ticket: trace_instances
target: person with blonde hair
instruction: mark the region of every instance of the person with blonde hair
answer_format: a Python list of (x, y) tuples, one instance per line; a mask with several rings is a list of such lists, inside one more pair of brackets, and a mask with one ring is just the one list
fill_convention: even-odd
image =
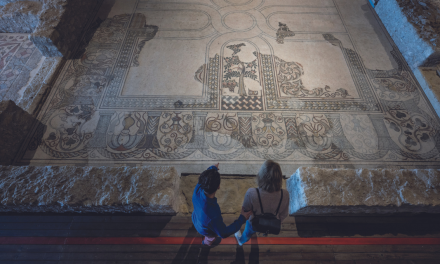
[[(272, 214), (282, 222), (288, 216), (289, 202), (289, 194), (287, 190), (281, 188), (283, 178), (281, 169), (279, 164), (271, 160), (268, 160), (264, 162), (256, 176), (258, 184), (258, 188), (249, 188), (246, 193), (243, 204), (243, 208), (245, 212), (252, 211), (253, 215), (246, 221), (246, 225), (243, 234), (241, 234), (240, 230), (235, 233), (235, 236), (239, 245), (241, 246), (248, 241), (251, 237), (256, 232), (253, 228), (252, 223), (255, 218), (264, 214)], [(265, 211), (263, 213), (261, 209)]]

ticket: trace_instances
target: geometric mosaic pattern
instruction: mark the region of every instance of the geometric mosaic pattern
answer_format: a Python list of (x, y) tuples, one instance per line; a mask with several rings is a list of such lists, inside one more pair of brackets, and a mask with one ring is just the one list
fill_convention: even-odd
[(222, 99), (222, 110), (250, 110), (259, 111), (263, 110), (262, 98), (257, 96), (223, 96)]
[[(189, 166), (198, 163), (226, 162), (232, 164), (259, 164), (266, 159), (273, 159), (285, 164), (338, 167), (440, 168), (440, 126), (439, 119), (397, 48), (378, 20), (365, 22), (364, 30), (371, 30), (373, 45), (383, 45), (383, 55), (365, 56), (367, 49), (356, 29), (344, 26), (351, 23), (338, 1), (327, 0), (324, 7), (313, 2), (304, 7), (300, 1), (257, 0), (241, 1), (206, 0), (195, 3), (182, 3), (137, 1), (132, 7), (132, 12), (113, 10), (110, 17), (100, 24), (82, 56), (66, 63), (39, 116), (41, 124), (32, 131), (17, 158), (17, 163), (56, 164), (183, 164)], [(197, 61), (197, 67), (187, 67), (188, 61), (183, 61), (177, 56), (168, 61), (185, 73), (176, 72), (166, 75), (151, 76), (171, 87), (179, 83), (173, 76), (183, 76), (203, 88), (199, 96), (158, 95), (150, 94), (131, 96), (122, 94), (123, 87), (131, 84), (126, 80), (130, 70), (137, 67), (145, 67), (146, 74), (156, 66), (145, 64), (149, 55), (158, 60), (154, 44), (170, 45), (170, 51), (187, 44), (187, 58), (201, 53), (205, 55), (204, 61)], [(368, 1), (357, 1), (356, 17), (375, 17), (374, 11), (368, 8)], [(177, 23), (180, 17), (198, 15), (201, 22), (190, 24), (189, 20)], [(295, 23), (296, 19), (312, 19), (323, 23)], [(288, 29), (280, 42), (279, 24)], [(234, 17), (241, 16), (241, 23), (235, 23)]]

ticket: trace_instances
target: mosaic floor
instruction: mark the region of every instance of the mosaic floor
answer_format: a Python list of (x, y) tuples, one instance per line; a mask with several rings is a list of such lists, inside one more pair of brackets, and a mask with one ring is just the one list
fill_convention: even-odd
[(215, 162), (223, 163), (223, 173), (254, 173), (264, 159), (278, 160), (289, 174), (299, 166), (348, 167), (440, 168), (440, 122), (401, 55), (366, 0), (176, 0), (162, 1), (116, 0), (107, 20), (96, 20), (88, 30), (95, 32), (84, 53), (67, 63), (39, 116), (41, 123), (29, 137), (17, 159), (17, 163), (24, 164), (129, 165), (150, 164), (175, 165), (185, 172), (196, 172)]

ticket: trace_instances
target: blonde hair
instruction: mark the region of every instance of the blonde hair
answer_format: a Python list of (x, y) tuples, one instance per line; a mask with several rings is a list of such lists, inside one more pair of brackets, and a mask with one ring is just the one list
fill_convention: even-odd
[(281, 190), (282, 184), (282, 172), (279, 164), (278, 163), (271, 160), (266, 160), (263, 164), (257, 174), (257, 177), (258, 187), (266, 191), (271, 193), (274, 192)]

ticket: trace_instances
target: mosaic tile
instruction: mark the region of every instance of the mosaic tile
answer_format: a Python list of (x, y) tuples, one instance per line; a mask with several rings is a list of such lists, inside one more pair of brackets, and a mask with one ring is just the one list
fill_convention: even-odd
[(440, 167), (440, 126), (439, 119), (397, 48), (375, 15), (367, 0), (246, 0), (207, 0), (170, 2), (128, 1), (124, 6), (117, 0), (107, 19), (100, 24), (81, 57), (67, 62), (39, 116), (42, 125), (35, 128), (17, 159), (17, 163), (50, 164), (131, 164), (176, 165), (190, 172), (216, 161), (243, 173), (269, 159), (277, 160), (286, 168), (292, 169), (301, 165), (338, 168), (369, 167)]

